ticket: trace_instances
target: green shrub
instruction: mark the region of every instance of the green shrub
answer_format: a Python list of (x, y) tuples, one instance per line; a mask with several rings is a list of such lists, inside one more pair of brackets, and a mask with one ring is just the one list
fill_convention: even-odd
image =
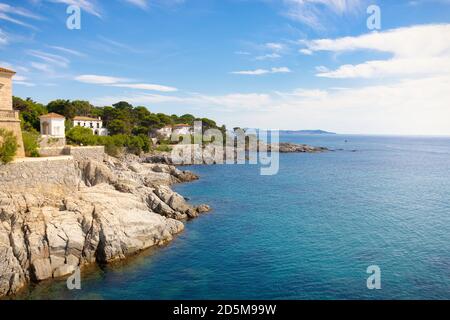
[(156, 151), (161, 152), (170, 152), (172, 149), (172, 147), (166, 144), (162, 144), (160, 145), (155, 148)]
[(17, 139), (13, 133), (13, 132), (0, 128), (0, 162), (5, 164), (11, 162), (14, 158), (16, 155), (18, 147)]
[(97, 145), (98, 143), (98, 137), (94, 135), (92, 130), (91, 129), (79, 126), (76, 126), (68, 131), (66, 135), (68, 142), (73, 144), (80, 145), (90, 146), (91, 145)]
[(22, 134), (25, 152), (26, 157), (38, 157), (40, 156), (38, 150), (39, 146), (39, 142), (38, 141), (39, 135), (37, 132), (33, 131), (29, 132), (27, 131), (23, 131)]

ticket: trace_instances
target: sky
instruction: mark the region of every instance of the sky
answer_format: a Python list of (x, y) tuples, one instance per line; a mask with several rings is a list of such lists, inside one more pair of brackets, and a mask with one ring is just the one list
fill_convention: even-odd
[[(209, 117), (231, 128), (236, 126), (271, 129), (322, 129), (340, 133), (363, 134), (450, 135), (450, 0), (107, 0), (0, 0), (0, 66), (11, 68), (17, 72), (14, 81), (14, 95), (45, 103), (58, 98), (88, 100), (96, 106), (105, 106), (124, 100), (136, 106), (146, 106), (150, 111), (181, 115), (188, 113), (201, 117)], [(67, 28), (67, 20), (72, 17), (71, 4), (80, 8), (80, 29)], [(380, 20), (374, 20), (371, 9), (374, 4), (379, 8)], [(378, 29), (369, 21), (381, 21)]]

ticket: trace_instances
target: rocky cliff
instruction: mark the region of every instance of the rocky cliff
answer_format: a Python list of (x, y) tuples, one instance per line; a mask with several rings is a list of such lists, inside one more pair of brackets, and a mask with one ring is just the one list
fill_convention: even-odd
[[(170, 165), (140, 163), (137, 158), (131, 157), (120, 160), (106, 156), (105, 161), (85, 160), (65, 160), (76, 178), (61, 177), (59, 187), (39, 187), (39, 182), (30, 183), (29, 192), (24, 192), (23, 183), (18, 190), (9, 184), (7, 188), (0, 184), (0, 296), (14, 294), (29, 283), (66, 276), (72, 273), (78, 266), (82, 267), (94, 263), (105, 263), (124, 258), (147, 248), (164, 244), (172, 240), (175, 235), (184, 229), (183, 220), (194, 218), (210, 209), (207, 205), (195, 207), (187, 203), (183, 197), (170, 189), (171, 184), (198, 179), (194, 174), (180, 170)], [(48, 173), (57, 178), (60, 173), (51, 170), (53, 163), (45, 163)], [(39, 173), (27, 171), (26, 179), (31, 176), (38, 180)], [(14, 168), (5, 166), (3, 171)], [(27, 164), (19, 164), (25, 168)]]

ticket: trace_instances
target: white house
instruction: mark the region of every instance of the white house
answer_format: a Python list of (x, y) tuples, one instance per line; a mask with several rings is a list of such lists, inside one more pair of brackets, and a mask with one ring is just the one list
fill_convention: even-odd
[(192, 129), (191, 125), (185, 124), (179, 124), (175, 125), (168, 125), (161, 128), (152, 132), (150, 135), (153, 138), (157, 138), (170, 139), (170, 138), (172, 134), (181, 135), (188, 135), (191, 133)]
[(88, 117), (78, 116), (73, 119), (73, 126), (80, 126), (92, 129), (93, 133), (96, 135), (102, 136), (106, 136), (109, 134), (108, 130), (104, 127), (103, 126), (103, 122), (101, 118), (100, 117), (97, 119)]
[(166, 126), (164, 127), (154, 131), (151, 133), (151, 137), (157, 138), (161, 137), (166, 139), (170, 138), (170, 137), (172, 133), (172, 126)]
[(40, 117), (40, 131), (42, 136), (47, 137), (61, 138), (65, 138), (65, 117), (61, 115), (54, 113), (49, 113)]
[(179, 135), (187, 135), (191, 134), (192, 130), (192, 127), (188, 124), (177, 124), (173, 126), (173, 133)]

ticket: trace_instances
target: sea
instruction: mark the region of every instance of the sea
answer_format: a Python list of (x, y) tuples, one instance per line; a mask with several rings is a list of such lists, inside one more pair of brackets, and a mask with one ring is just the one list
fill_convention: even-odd
[[(185, 231), (164, 247), (149, 250), (121, 263), (93, 268), (82, 273), (81, 290), (67, 290), (66, 280), (48, 281), (29, 287), (15, 299), (303, 299), (450, 299), (450, 137), (434, 137), (335, 135), (307, 135), (287, 134), (281, 136), (281, 141), (329, 147), (333, 151), (314, 154), (280, 154), (278, 175), (262, 176), (258, 165), (227, 165), (193, 166), (186, 168), (200, 175), (200, 181), (177, 185), (174, 189), (195, 204), (206, 203), (213, 207), (213, 211), (187, 223)], [(379, 289), (372, 287), (375, 280)]]

